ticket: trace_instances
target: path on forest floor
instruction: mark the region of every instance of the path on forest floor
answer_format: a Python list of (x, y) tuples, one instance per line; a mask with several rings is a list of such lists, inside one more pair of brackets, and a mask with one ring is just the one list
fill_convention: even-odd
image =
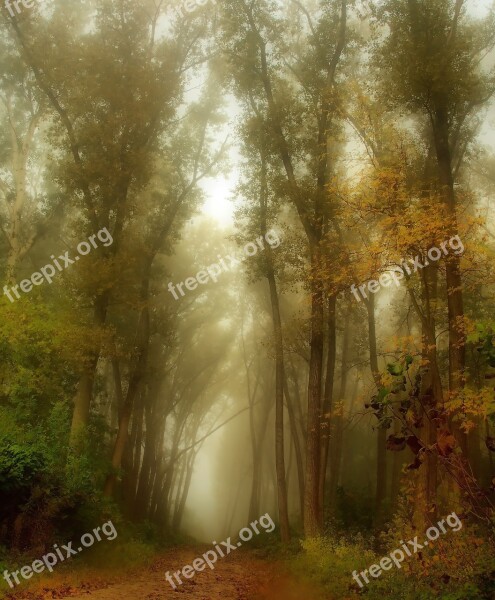
[(55, 597), (76, 600), (181, 600), (307, 600), (330, 600), (310, 586), (296, 581), (282, 570), (280, 565), (255, 558), (248, 553), (240, 553), (232, 554), (218, 561), (214, 570), (208, 568), (188, 580), (183, 579), (184, 583), (173, 590), (165, 578), (165, 571), (180, 571), (184, 565), (189, 564), (202, 553), (196, 549), (181, 549), (169, 552), (158, 559), (152, 567), (144, 569), (131, 577), (122, 579), (120, 583), (110, 585), (103, 589), (88, 591), (75, 595)]

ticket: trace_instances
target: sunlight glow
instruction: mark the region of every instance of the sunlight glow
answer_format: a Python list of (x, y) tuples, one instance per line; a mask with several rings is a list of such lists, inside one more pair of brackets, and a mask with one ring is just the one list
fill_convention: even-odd
[(223, 226), (232, 224), (233, 219), (233, 212), (234, 206), (231, 199), (233, 195), (233, 189), (235, 182), (233, 178), (226, 178), (219, 174), (218, 176), (205, 182), (202, 187), (207, 197), (202, 208), (201, 213), (216, 220), (219, 224)]

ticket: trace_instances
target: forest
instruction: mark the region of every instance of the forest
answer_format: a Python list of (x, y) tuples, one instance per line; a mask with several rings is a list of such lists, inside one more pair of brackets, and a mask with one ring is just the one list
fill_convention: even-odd
[(161, 600), (183, 594), (197, 600), (495, 600), (495, 0), (0, 0), (0, 415), (0, 599), (43, 600), (47, 598)]

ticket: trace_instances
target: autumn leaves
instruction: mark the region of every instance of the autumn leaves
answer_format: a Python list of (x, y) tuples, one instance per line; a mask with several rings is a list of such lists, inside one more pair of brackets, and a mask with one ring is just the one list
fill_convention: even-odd
[[(405, 278), (409, 277), (413, 274), (426, 267), (431, 263), (439, 261), (443, 256), (447, 256), (449, 253), (447, 246), (457, 255), (463, 255), (465, 248), (458, 234), (447, 241), (442, 243), (439, 248), (433, 247), (426, 253), (428, 260), (424, 263), (420, 262), (422, 258), (421, 256), (401, 261), (400, 266), (396, 267), (388, 272), (384, 272), (379, 278), (379, 280), (371, 280), (366, 284), (361, 285), (357, 288), (354, 283), (351, 287), (351, 291), (358, 302), (360, 302), (361, 298), (357, 290), (362, 294), (362, 298), (367, 299), (366, 289), (375, 295), (382, 287), (390, 287), (394, 282), (397, 287), (400, 287), (400, 281)], [(411, 267), (408, 263), (411, 263)]]

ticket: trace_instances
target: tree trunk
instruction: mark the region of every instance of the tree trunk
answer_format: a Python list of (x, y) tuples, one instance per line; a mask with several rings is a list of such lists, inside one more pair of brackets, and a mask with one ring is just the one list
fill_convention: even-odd
[[(377, 440), (376, 485), (375, 508), (375, 523), (378, 527), (383, 523), (385, 516), (385, 503), (387, 492), (387, 451), (386, 446), (387, 434), (387, 430), (383, 428), (378, 428), (377, 433)], [(365, 301), (368, 318), (368, 332), (370, 359), (370, 366), (377, 393), (381, 386), (381, 382), (378, 361), (376, 333), (375, 306), (375, 297), (372, 293), (369, 299)]]
[(113, 451), (112, 460), (112, 466), (113, 472), (108, 475), (105, 483), (104, 492), (105, 497), (111, 497), (116, 479), (116, 471), (120, 469), (125, 446), (127, 442), (129, 425), (135, 400), (145, 375), (147, 366), (150, 334), (150, 321), (148, 304), (149, 296), (149, 284), (151, 272), (152, 259), (149, 258), (144, 268), (144, 273), (141, 285), (140, 300), (144, 304), (138, 321), (135, 345), (136, 350), (135, 365), (134, 369), (130, 378), (129, 385), (119, 422), (119, 428)]
[[(323, 295), (318, 282), (314, 282), (312, 286), (311, 301), (311, 324), (310, 357), (308, 392), (307, 435), (304, 510), (304, 529), (306, 537), (315, 537), (321, 533), (320, 523), (319, 490), (320, 464), (320, 427), (322, 366), (323, 356)], [(316, 266), (319, 262), (319, 250), (313, 249), (312, 265)]]
[[(290, 539), (285, 461), (284, 426), (284, 384), (285, 380), (282, 326), (279, 296), (276, 282), (274, 261), (272, 248), (269, 244), (265, 249), (266, 269), (266, 275), (269, 287), (270, 299), (272, 311), (273, 335), (275, 351), (275, 455), (277, 482), (278, 510), (281, 539), (282, 543), (287, 543)], [(265, 140), (263, 136), (260, 149), (259, 147), (261, 169), (260, 188), (260, 228), (262, 236), (266, 236), (268, 227), (267, 218), (268, 190)]]
[(159, 391), (159, 382), (150, 387), (144, 408), (144, 416), (146, 429), (144, 437), (144, 446), (143, 457), (138, 479), (133, 512), (133, 518), (137, 520), (145, 519), (150, 500), (151, 485), (154, 457), (154, 451), (156, 444), (156, 434), (157, 426), (156, 419), (153, 419), (153, 410)]
[[(463, 302), (462, 281), (459, 256), (453, 254), (446, 257), (447, 302), (448, 306), (449, 332), (449, 385), (451, 392), (463, 388), (463, 379), (465, 363), (466, 338), (463, 325), (464, 313)], [(450, 219), (448, 232), (454, 236), (458, 234), (454, 180), (452, 169), (452, 158), (449, 137), (449, 123), (448, 112), (442, 99), (436, 110), (434, 122), (434, 137), (440, 183), (448, 215)]]
[(325, 384), (324, 399), (322, 411), (322, 425), (321, 456), (319, 486), (320, 526), (323, 527), (324, 519), (325, 495), (325, 490), (327, 475), (328, 456), (330, 444), (331, 415), (333, 400), (333, 393), (336, 359), (336, 315), (337, 295), (335, 294), (329, 298), (328, 305), (328, 327), (327, 358)]
[(284, 383), (285, 379), (284, 372), (284, 363), (282, 329), (279, 301), (270, 246), (266, 250), (268, 266), (267, 271), (267, 277), (269, 285), (274, 333), (276, 361), (275, 404), (276, 408), (275, 415), (275, 447), (279, 517), (281, 536), (281, 541), (286, 544), (290, 539), (286, 477), (285, 467), (284, 426)]
[(298, 477), (298, 484), (301, 521), (303, 519), (304, 511), (304, 471), (303, 456), (295, 412), (292, 399), (289, 392), (287, 378), (285, 375), (284, 380), (284, 391), (288, 410), (290, 425), (296, 460), (296, 465)]
[(340, 378), (340, 387), (338, 396), (339, 406), (336, 407), (331, 432), (330, 457), (330, 471), (329, 502), (330, 506), (334, 512), (336, 501), (337, 489), (340, 477), (340, 471), (342, 450), (343, 428), (343, 405), (345, 398), (349, 370), (348, 367), (351, 334), (350, 329), (351, 306), (350, 303), (345, 314), (342, 348), (342, 356)]
[[(88, 424), (93, 390), (93, 385), (97, 366), (100, 354), (100, 346), (93, 351), (88, 363), (88, 367), (81, 375), (78, 383), (76, 395), (74, 399), (74, 409), (72, 419), (70, 435), (70, 446), (75, 449), (78, 438)], [(94, 313), (93, 322), (98, 329), (105, 325), (110, 297), (110, 293), (108, 290), (97, 297), (94, 304)]]
[(182, 520), (187, 499), (194, 469), (194, 463), (199, 449), (195, 451), (191, 451), (186, 463), (186, 475), (185, 480), (175, 514), (174, 513), (173, 526), (173, 530), (178, 533)]
[[(419, 435), (426, 445), (434, 445), (437, 440), (437, 421), (436, 417), (437, 407), (443, 405), (443, 391), (437, 354), (435, 310), (438, 294), (438, 265), (428, 265), (423, 271), (422, 301), (423, 309), (419, 307), (412, 290), (408, 290), (422, 325), (422, 360), (428, 366), (421, 379), (420, 398), (422, 409), (421, 419), (422, 423)], [(436, 499), (438, 476), (437, 458), (435, 452), (426, 452), (424, 464), (418, 476), (420, 481), (416, 496), (416, 521), (418, 526), (422, 526), (424, 522), (425, 511), (428, 511), (430, 520), (434, 518), (437, 504)]]

